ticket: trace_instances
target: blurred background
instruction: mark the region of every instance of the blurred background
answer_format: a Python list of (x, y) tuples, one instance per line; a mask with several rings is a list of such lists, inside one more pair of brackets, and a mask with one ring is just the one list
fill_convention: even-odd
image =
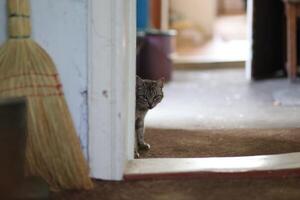
[[(151, 40), (160, 40), (160, 43), (165, 43), (159, 48), (166, 51), (165, 53), (170, 54), (172, 63), (178, 68), (202, 67), (227, 66), (232, 67), (236, 66), (244, 68), (246, 59), (249, 54), (248, 49), (247, 32), (246, 1), (242, 0), (189, 0), (188, 2), (180, 0), (138, 0), (138, 17), (137, 21), (138, 33), (140, 40), (139, 44), (143, 43), (141, 38), (146, 37)], [(142, 58), (146, 63), (150, 63), (148, 59)], [(163, 57), (159, 62), (164, 62)], [(165, 75), (169, 76), (165, 70)], [(143, 76), (139, 69), (138, 72)], [(159, 42), (156, 43), (159, 46)]]

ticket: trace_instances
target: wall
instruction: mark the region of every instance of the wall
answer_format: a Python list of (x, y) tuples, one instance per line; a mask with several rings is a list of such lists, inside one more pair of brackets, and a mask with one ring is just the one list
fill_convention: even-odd
[(243, 0), (218, 0), (219, 15), (220, 14), (240, 14), (245, 13), (245, 1)]
[(217, 8), (217, 0), (190, 0), (186, 1), (182, 0), (172, 0), (170, 1), (171, 9), (172, 9), (177, 12), (191, 20), (202, 27), (207, 35), (211, 35), (213, 31), (213, 25), (216, 16)]
[[(81, 141), (85, 153), (87, 156), (87, 134), (88, 130), (87, 107), (87, 68), (88, 64), (87, 47), (87, 0), (61, 0), (57, 1), (49, 0), (31, 0), (33, 32), (32, 37), (43, 47), (44, 47), (53, 59), (57, 67), (63, 84), (65, 95)], [(7, 17), (6, 14), (6, 0), (0, 0), (0, 41), (1, 45), (5, 41), (7, 33), (6, 24)]]

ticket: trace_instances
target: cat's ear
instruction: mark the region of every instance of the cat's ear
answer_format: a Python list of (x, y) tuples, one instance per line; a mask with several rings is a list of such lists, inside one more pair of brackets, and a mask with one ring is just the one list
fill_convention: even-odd
[(163, 88), (165, 82), (165, 78), (163, 77), (157, 81), (159, 87)]
[(139, 86), (143, 85), (143, 80), (138, 76), (136, 76), (136, 85)]

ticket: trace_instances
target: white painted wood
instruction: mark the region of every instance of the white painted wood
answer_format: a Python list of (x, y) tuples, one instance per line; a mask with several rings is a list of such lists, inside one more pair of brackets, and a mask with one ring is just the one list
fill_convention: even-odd
[(161, 3), (161, 29), (164, 30), (168, 30), (169, 28), (169, 0), (162, 0)]
[(89, 16), (88, 22), (89, 38), (89, 137), (89, 158), (92, 177), (107, 180), (121, 180), (123, 177), (125, 161), (133, 158), (133, 152), (132, 138), (134, 129), (134, 108), (135, 68), (135, 0), (128, 0), (124, 1), (114, 0), (89, 0), (88, 10)]
[(247, 0), (247, 28), (248, 46), (248, 57), (246, 61), (246, 76), (247, 80), (252, 80), (252, 61), (253, 55), (252, 57), (253, 51), (252, 47), (253, 41), (253, 24), (254, 10), (253, 5), (254, 1), (252, 0)]
[(296, 169), (300, 169), (300, 153), (289, 153), (287, 154), (269, 155), (257, 156), (237, 157), (233, 157), (201, 158), (181, 158), (159, 159), (141, 159), (135, 160), (128, 162), (125, 172), (126, 176), (135, 175), (148, 175), (176, 173), (207, 172), (232, 173), (246, 172), (259, 171), (272, 171), (281, 170)]
[(127, 141), (126, 145), (127, 155), (127, 160), (131, 160), (134, 159), (134, 155), (135, 127), (135, 91), (136, 69), (136, 31), (137, 33), (136, 26), (137, 28), (136, 21), (136, 0), (130, 0), (127, 6), (129, 6), (126, 10), (130, 11), (129, 12), (127, 18), (127, 22), (126, 26), (128, 30), (124, 32), (127, 33), (126, 37), (128, 41), (128, 54), (127, 59), (128, 59), (126, 63), (128, 63), (128, 73), (124, 75), (127, 76), (128, 80), (126, 92), (128, 96), (128, 100), (127, 105), (124, 105), (128, 107), (127, 118)]

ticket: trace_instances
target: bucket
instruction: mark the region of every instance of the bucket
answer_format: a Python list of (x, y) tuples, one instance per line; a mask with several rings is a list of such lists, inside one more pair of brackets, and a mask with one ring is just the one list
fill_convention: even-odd
[(170, 81), (172, 77), (173, 64), (171, 59), (171, 55), (175, 49), (175, 39), (176, 31), (172, 30), (164, 31), (154, 30), (150, 30), (145, 32), (139, 32), (137, 39), (137, 75), (144, 79), (157, 80), (163, 77), (166, 81)]

